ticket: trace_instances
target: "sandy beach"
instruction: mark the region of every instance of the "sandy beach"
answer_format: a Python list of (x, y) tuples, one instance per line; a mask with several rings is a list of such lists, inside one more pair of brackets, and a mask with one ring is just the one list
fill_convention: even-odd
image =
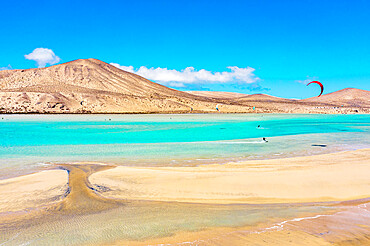
[[(78, 218), (75, 226), (80, 229), (81, 221), (89, 219), (91, 229), (87, 230), (89, 237), (94, 234), (95, 225), (116, 216), (118, 220), (109, 225), (119, 230), (122, 222), (120, 218), (132, 218), (133, 228), (127, 225), (131, 230), (145, 221), (154, 227), (163, 216), (163, 222), (169, 229), (153, 238), (146, 236), (133, 240), (128, 237), (109, 238), (92, 244), (103, 245), (155, 245), (159, 244), (222, 245), (228, 244), (241, 245), (365, 245), (369, 242), (370, 224), (368, 219), (369, 215), (370, 180), (368, 176), (370, 168), (370, 148), (329, 154), (282, 159), (250, 161), (220, 165), (203, 165), (195, 167), (130, 167), (85, 163), (56, 165), (57, 170), (50, 170), (0, 181), (0, 221), (1, 239), (10, 242), (19, 236), (18, 230), (25, 230), (32, 238), (36, 231), (45, 231), (62, 226), (74, 226), (72, 218)], [(201, 224), (218, 213), (237, 213), (239, 204), (255, 204), (255, 209), (267, 203), (288, 208), (277, 213), (280, 219), (268, 220), (247, 226), (214, 226), (205, 224), (193, 229), (179, 229), (168, 224), (181, 214)], [(299, 212), (303, 216), (284, 218), (284, 214), (293, 209), (304, 208), (303, 202), (308, 202), (313, 209), (316, 205), (327, 207), (320, 212)]]
[(2, 180), (0, 180), (0, 213), (5, 212), (25, 210), (29, 208), (33, 208), (48, 205), (53, 202), (61, 200), (64, 196), (68, 188), (68, 173), (61, 170), (49, 170), (28, 175)]
[(88, 178), (93, 185), (110, 187), (110, 190), (103, 193), (104, 196), (112, 198), (184, 202), (229, 204), (230, 203), (286, 203), (309, 202), (338, 201), (366, 198), (370, 196), (369, 172), (370, 168), (370, 148), (361, 150), (321, 155), (282, 159), (251, 161), (221, 165), (204, 165), (196, 167), (128, 167), (120, 166), (113, 169), (95, 173)]

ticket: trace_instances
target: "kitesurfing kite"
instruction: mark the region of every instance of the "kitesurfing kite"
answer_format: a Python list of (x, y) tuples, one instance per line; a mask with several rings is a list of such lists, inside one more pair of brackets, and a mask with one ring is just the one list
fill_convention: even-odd
[(319, 85), (321, 88), (321, 92), (318, 97), (320, 97), (322, 95), (324, 88), (322, 83), (318, 81), (313, 81), (309, 83), (308, 82), (307, 86), (311, 84), (311, 83), (315, 83)]

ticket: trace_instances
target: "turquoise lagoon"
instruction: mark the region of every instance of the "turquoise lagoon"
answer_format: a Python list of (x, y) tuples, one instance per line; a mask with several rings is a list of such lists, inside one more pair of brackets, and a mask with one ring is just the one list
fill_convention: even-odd
[[(88, 161), (110, 163), (119, 165), (164, 166), (173, 165), (182, 166), (259, 159), (279, 158), (327, 153), (345, 150), (351, 150), (370, 147), (370, 115), (308, 115), (286, 114), (213, 114), (163, 115), (153, 115), (0, 115), (0, 178), (32, 172), (38, 169), (46, 167), (52, 163)], [(262, 136), (267, 139), (268, 143), (262, 142)]]

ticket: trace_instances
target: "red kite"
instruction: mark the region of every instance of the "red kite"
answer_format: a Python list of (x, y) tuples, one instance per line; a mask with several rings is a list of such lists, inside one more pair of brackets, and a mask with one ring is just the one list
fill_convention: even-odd
[(319, 85), (321, 88), (321, 92), (318, 97), (320, 97), (322, 94), (324, 90), (323, 84), (321, 82), (317, 81), (313, 81), (309, 83), (308, 82), (307, 86), (311, 84), (311, 83), (315, 83)]

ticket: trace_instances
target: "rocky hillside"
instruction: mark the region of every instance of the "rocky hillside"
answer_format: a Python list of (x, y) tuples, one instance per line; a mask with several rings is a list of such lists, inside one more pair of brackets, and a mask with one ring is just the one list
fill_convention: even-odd
[[(370, 113), (370, 91), (349, 88), (317, 97), (301, 100), (285, 99), (263, 94), (248, 95), (244, 94), (227, 92), (181, 92), (150, 81), (140, 76), (122, 70), (104, 62), (94, 59), (81, 59), (45, 68), (18, 70), (8, 70), (0, 71), (0, 113), (220, 113), (246, 113), (250, 112), (261, 113)], [(215, 110), (218, 104), (219, 111)]]
[[(150, 81), (140, 76), (124, 71), (104, 62), (94, 59), (81, 59), (45, 68), (0, 71), (0, 112), (15, 113), (27, 112), (38, 113), (173, 113), (196, 112), (216, 112), (217, 102), (212, 99), (175, 90)], [(247, 112), (251, 110), (247, 107), (241, 106), (225, 105), (224, 110), (228, 112)]]

